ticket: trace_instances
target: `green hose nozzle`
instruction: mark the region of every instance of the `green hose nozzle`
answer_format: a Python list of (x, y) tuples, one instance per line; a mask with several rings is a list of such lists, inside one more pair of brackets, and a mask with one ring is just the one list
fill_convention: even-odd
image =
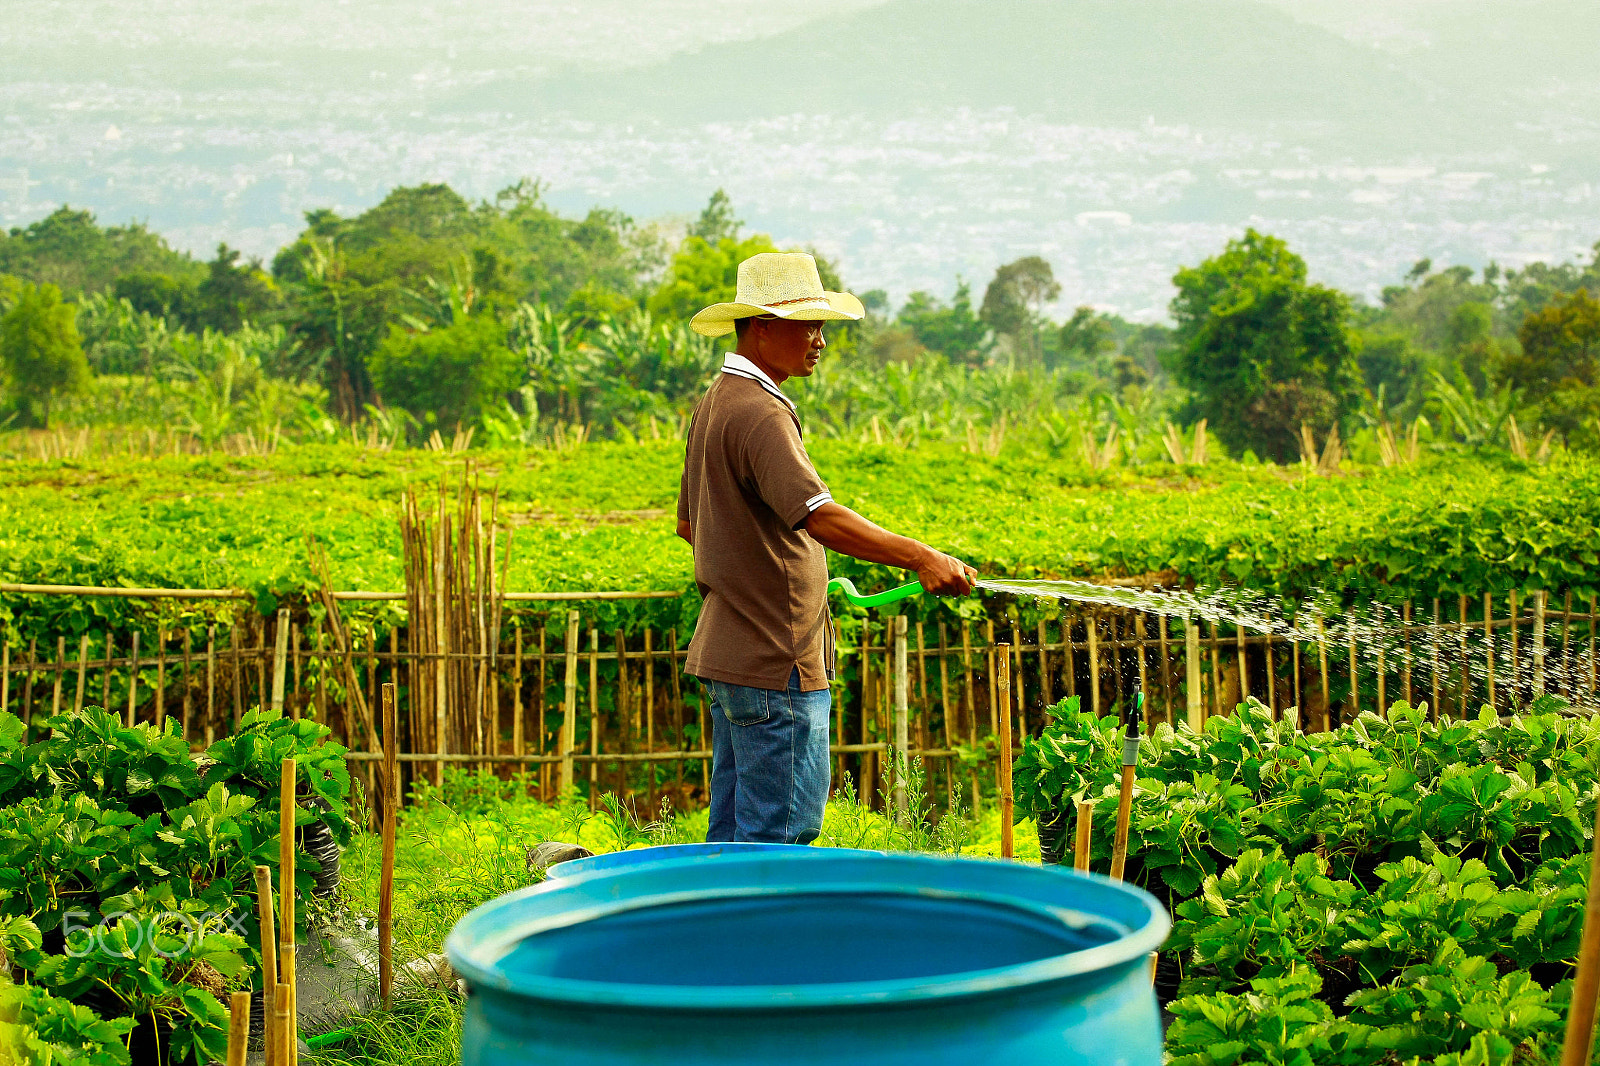
[(863, 595), (859, 593), (851, 580), (843, 577), (835, 577), (828, 582), (827, 589), (830, 593), (836, 590), (843, 592), (849, 602), (856, 606), (870, 608), (884, 605), (924, 592), (923, 586), (917, 581), (872, 595)]

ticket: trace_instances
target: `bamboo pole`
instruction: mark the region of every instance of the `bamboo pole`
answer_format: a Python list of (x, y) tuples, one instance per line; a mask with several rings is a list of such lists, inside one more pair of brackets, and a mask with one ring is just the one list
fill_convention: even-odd
[(907, 617), (903, 614), (893, 615), (893, 727), (894, 731), (893, 780), (893, 800), (896, 814), (903, 822), (909, 818), (909, 811), (906, 780), (909, 767), (907, 753), (909, 749), (908, 697), (909, 679), (907, 652)]
[(65, 664), (65, 636), (58, 636), (58, 644), (54, 675), (51, 716), (54, 717), (60, 714), (61, 710), (62, 687)]
[(1274, 652), (1274, 635), (1269, 633), (1265, 635), (1264, 653), (1267, 688), (1267, 701), (1272, 721), (1279, 721), (1279, 706), (1276, 694), (1276, 666)]
[(1532, 651), (1532, 696), (1536, 698), (1546, 693), (1546, 669), (1545, 656), (1547, 595), (1545, 590), (1538, 590), (1533, 593)]
[(1200, 656), (1200, 636), (1199, 627), (1185, 612), (1183, 619), (1185, 630), (1186, 698), (1186, 712), (1190, 728), (1198, 733), (1204, 728), (1205, 714), (1202, 693), (1202, 678)]
[(1249, 684), (1246, 636), (1244, 626), (1236, 624), (1236, 657), (1239, 679), (1239, 701), (1242, 703), (1247, 701), (1249, 693)]
[(278, 611), (278, 620), (272, 632), (272, 712), (279, 717), (283, 717), (283, 683), (287, 680), (285, 674), (290, 658), (290, 608), (280, 607)]
[(1571, 994), (1569, 1013), (1560, 1062), (1562, 1066), (1587, 1066), (1591, 1059), (1597, 1003), (1600, 992), (1600, 833), (1595, 833), (1577, 967)]
[(1010, 645), (1000, 644), (996, 655), (998, 676), (997, 680), (1000, 702), (1003, 706), (999, 735), (1000, 742), (999, 783), (1001, 825), (1001, 858), (1014, 858), (1013, 821), (1014, 817), (1012, 783), (1011, 690)]
[[(297, 1007), (296, 856), (295, 824), (297, 768), (295, 758), (285, 758), (282, 762), (280, 785), (279, 864), (279, 969), (280, 977), (278, 1011), (287, 1013), (288, 1027), (280, 1056), (287, 1066), (293, 1066), (297, 1059), (296, 1038)], [(287, 1003), (280, 1001), (287, 988)]]
[(561, 756), (560, 799), (563, 804), (574, 786), (574, 767), (573, 758), (576, 741), (577, 686), (578, 666), (579, 612), (575, 610), (569, 612), (565, 648), (565, 662), (563, 720), (559, 752)]
[(1211, 703), (1210, 714), (1221, 715), (1225, 713), (1222, 704), (1222, 694), (1220, 674), (1220, 644), (1219, 627), (1215, 619), (1208, 621), (1209, 634), (1208, 638), (1211, 680)]
[(514, 626), (513, 698), (512, 703), (513, 720), (512, 727), (512, 747), (514, 754), (520, 757), (526, 753), (525, 745), (526, 741), (523, 705), (523, 638), (521, 625), (519, 620)]
[(985, 623), (985, 637), (989, 707), (991, 735), (998, 736), (1000, 725), (1000, 714), (997, 687), (996, 661), (997, 655), (993, 621), (988, 619)]
[[(942, 733), (945, 749), (950, 750), (954, 748), (952, 728), (952, 706), (950, 696), (949, 666), (947, 657), (949, 650), (946, 624), (942, 622), (939, 625), (939, 662), (940, 693), (942, 716)], [(950, 759), (945, 761), (945, 773), (947, 797), (947, 809), (953, 809), (955, 805), (955, 794), (954, 773), (956, 760)]]
[(229, 1032), (226, 1056), (227, 1066), (245, 1066), (248, 1050), (248, 1036), (250, 1019), (251, 999), (250, 993), (246, 991), (235, 991), (230, 995)]
[(206, 698), (205, 739), (207, 747), (214, 741), (215, 719), (216, 671), (215, 626), (210, 625), (208, 629), (206, 656)]
[(37, 659), (37, 638), (31, 638), (29, 642), (27, 661), (26, 667), (23, 672), (23, 720), (25, 727), (25, 735), (31, 728), (32, 705), (33, 695), (33, 674)]
[(1144, 613), (1140, 613), (1135, 617), (1137, 659), (1139, 682), (1138, 698), (1142, 705), (1148, 698), (1148, 686), (1146, 656), (1147, 636)]
[(158, 626), (157, 676), (154, 699), (154, 718), (157, 731), (164, 734), (166, 719), (165, 703), (167, 658), (166, 654), (168, 635), (164, 627)]
[[(969, 621), (962, 621), (962, 651), (964, 686), (964, 691), (967, 713), (969, 745), (975, 750), (977, 746), (977, 717), (974, 686), (972, 675), (971, 646), (971, 625)], [(979, 817), (981, 801), (981, 789), (977, 772), (968, 775), (972, 797), (972, 813), (975, 820)]]
[[(111, 630), (106, 630), (106, 651), (103, 669), (101, 707), (109, 712), (110, 698), (110, 688), (114, 650), (114, 639)], [(36, 657), (30, 648), (30, 661), (34, 661)]]
[(1092, 829), (1092, 802), (1081, 800), (1076, 803), (1076, 811), (1074, 868), (1081, 872), (1088, 872)]
[(265, 1058), (268, 1063), (277, 1063), (277, 1032), (270, 1020), (274, 1017), (278, 974), (276, 950), (277, 938), (273, 897), (269, 867), (257, 864), (254, 868), (254, 876), (257, 893), (261, 964), (261, 975), (265, 1017), (269, 1020), (264, 1035)]
[(236, 623), (229, 628), (233, 703), (233, 728), (236, 733), (242, 724), (243, 710), (242, 690), (243, 686), (238, 627)]
[(1588, 690), (1592, 695), (1596, 688), (1597, 675), (1596, 642), (1597, 597), (1592, 595), (1589, 602), (1589, 627)]
[(129, 665), (129, 682), (128, 699), (126, 711), (126, 724), (131, 728), (135, 723), (138, 681), (140, 633), (136, 630), (132, 635), (131, 642)]
[(1442, 618), (1442, 605), (1435, 594), (1434, 601), (1434, 633), (1429, 643), (1433, 647), (1429, 649), (1434, 655), (1434, 668), (1430, 673), (1434, 682), (1434, 703), (1429, 703), (1429, 717), (1437, 723), (1438, 717), (1438, 657), (1441, 653), (1437, 646), (1445, 640), (1445, 635), (1440, 627), (1440, 618)]
[(295, 1035), (292, 1011), (293, 1001), (293, 989), (287, 982), (280, 982), (275, 989), (273, 1014), (274, 1042), (277, 1066), (294, 1066), (296, 1059)]
[(377, 924), (380, 998), (385, 1010), (390, 1007), (393, 977), (392, 952), (392, 917), (397, 809), (400, 801), (397, 754), (397, 721), (394, 684), (390, 682), (382, 685), (383, 771), (383, 798), (384, 806), (381, 829), (381, 850), (379, 896)]
[(599, 715), (598, 670), (599, 648), (599, 631), (597, 627), (590, 628), (589, 678), (589, 756), (589, 807), (592, 812), (596, 809), (598, 801), (599, 764), (598, 759), (601, 727)]
[(1041, 618), (1037, 624), (1037, 649), (1039, 662), (1040, 692), (1043, 706), (1047, 708), (1053, 705), (1051, 678), (1049, 664), (1047, 623)]
[(1099, 664), (1097, 624), (1098, 616), (1092, 612), (1086, 617), (1086, 638), (1089, 669), (1089, 678), (1092, 714), (1099, 716), (1101, 712), (1101, 706), (1099, 676)]
[(1483, 624), (1486, 665), (1486, 702), (1491, 709), (1496, 709), (1494, 646), (1494, 638), (1492, 630), (1492, 602), (1490, 594), (1485, 593), (1483, 597)]
[(1572, 592), (1570, 588), (1565, 591), (1563, 617), (1563, 632), (1560, 675), (1563, 681), (1563, 689), (1570, 698), (1576, 695), (1576, 689), (1573, 683), (1571, 655), (1572, 611)]
[(192, 705), (191, 681), (192, 677), (192, 629), (186, 626), (184, 630), (183, 649), (183, 676), (181, 712), (181, 727), (182, 739), (188, 741), (190, 736)]
[(4, 633), (0, 631), (0, 713), (9, 712), (10, 680), (10, 644), (5, 638)]
[(1413, 605), (1411, 600), (1407, 599), (1403, 606), (1402, 649), (1402, 673), (1403, 699), (1408, 706), (1413, 706), (1412, 679), (1412, 658), (1410, 641)]
[(74, 713), (81, 712), (84, 704), (89, 637), (86, 632), (80, 636), (80, 647), (78, 663), (76, 690), (74, 702)]
[(1324, 621), (1319, 617), (1317, 621), (1319, 661), (1322, 695), (1321, 732), (1329, 732), (1331, 725), (1331, 692), (1329, 680), (1327, 645)]
[(1170, 726), (1174, 724), (1172, 705), (1171, 678), (1169, 640), (1169, 618), (1165, 615), (1158, 615), (1160, 677), (1163, 701), (1163, 711), (1166, 723)]
[(1522, 681), (1521, 674), (1519, 641), (1520, 637), (1518, 626), (1521, 602), (1517, 589), (1511, 589), (1508, 596), (1510, 692), (1508, 703), (1508, 710), (1514, 710), (1519, 697)]
[[(655, 749), (655, 655), (652, 629), (647, 626), (644, 631), (644, 692), (645, 750), (652, 753)], [(657, 784), (656, 763), (648, 760), (645, 765), (647, 774), (647, 790), (651, 810), (657, 810)]]
[(1385, 716), (1387, 707), (1386, 692), (1386, 673), (1385, 650), (1382, 633), (1379, 633), (1377, 640), (1376, 654), (1377, 664), (1376, 670), (1377, 676), (1377, 700), (1376, 713), (1380, 716)]
[(1461, 664), (1461, 678), (1459, 700), (1458, 718), (1464, 720), (1467, 716), (1470, 682), (1470, 662), (1468, 656), (1468, 597), (1464, 594), (1460, 594), (1458, 606), (1459, 616), (1458, 634), (1459, 660)]

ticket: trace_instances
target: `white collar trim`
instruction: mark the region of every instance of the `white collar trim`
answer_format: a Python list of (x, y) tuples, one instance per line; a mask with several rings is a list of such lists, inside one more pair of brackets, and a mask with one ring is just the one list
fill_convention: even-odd
[(756, 381), (764, 389), (781, 400), (792, 411), (797, 411), (796, 404), (785, 395), (762, 369), (746, 357), (735, 352), (729, 352), (725, 358), (722, 373), (748, 378)]

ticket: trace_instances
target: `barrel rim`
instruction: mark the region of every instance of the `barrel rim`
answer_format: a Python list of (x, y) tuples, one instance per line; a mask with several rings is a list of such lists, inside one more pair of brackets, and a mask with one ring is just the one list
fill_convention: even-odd
[[(826, 857), (832, 849), (807, 845), (761, 842), (682, 842), (670, 844), (659, 844), (582, 856), (551, 864), (545, 871), (546, 878), (567, 879), (601, 869), (635, 867), (649, 863), (698, 859), (720, 859), (742, 854), (770, 855), (787, 854), (818, 854)], [(612, 856), (625, 855), (636, 856), (645, 852), (658, 853), (647, 859), (635, 859), (618, 863)], [(711, 852), (711, 848), (730, 848), (728, 852)]]
[[(659, 876), (667, 862), (600, 871), (533, 885), (485, 903), (462, 917), (447, 938), (445, 950), (454, 968), (475, 990), (572, 1007), (620, 1007), (709, 1013), (917, 1005), (981, 997), (1082, 977), (1141, 959), (1162, 945), (1172, 924), (1160, 902), (1141, 888), (1098, 875), (1052, 867), (1010, 866), (1029, 875), (1086, 879), (1098, 890), (1124, 894), (1141, 907), (1145, 920), (1116, 941), (1036, 961), (942, 976), (830, 984), (725, 986), (629, 984), (522, 975), (515, 982), (478, 954), (505, 936), (484, 937), (481, 944), (468, 941), (487, 922), (504, 929), (503, 911), (521, 901), (553, 892), (577, 893), (589, 887), (595, 895), (617, 898), (627, 886), (608, 883)], [(909, 866), (957, 863), (987, 864), (987, 860), (891, 853), (835, 856), (840, 863)], [(787, 862), (796, 856), (745, 854), (718, 857), (716, 867), (723, 871)], [(1023, 903), (1016, 895), (998, 889), (982, 894), (997, 904)], [(652, 892), (639, 896), (641, 909), (670, 893)], [(912, 896), (917, 890), (900, 883), (897, 892)]]

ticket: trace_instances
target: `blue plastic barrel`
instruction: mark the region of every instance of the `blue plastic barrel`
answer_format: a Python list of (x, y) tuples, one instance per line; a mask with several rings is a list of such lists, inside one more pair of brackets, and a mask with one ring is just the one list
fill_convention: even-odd
[(449, 959), (471, 989), (463, 1025), (462, 1066), (640, 1066), (644, 1064), (809, 1066), (867, 1063), (877, 1066), (1072, 1064), (1156, 1066), (1162, 1061), (1159, 1015), (1149, 976), (1149, 954), (1165, 939), (1171, 923), (1156, 899), (1135, 887), (1071, 871), (1005, 862), (843, 851), (832, 855), (734, 854), (709, 862), (657, 862), (549, 881), (496, 899), (463, 917), (446, 942)]
[(606, 853), (555, 863), (546, 870), (546, 878), (566, 878), (598, 870), (610, 870), (663, 861), (710, 860), (721, 856), (754, 852), (778, 853), (787, 851), (815, 853), (824, 850), (807, 845), (743, 842), (719, 842), (664, 845)]

